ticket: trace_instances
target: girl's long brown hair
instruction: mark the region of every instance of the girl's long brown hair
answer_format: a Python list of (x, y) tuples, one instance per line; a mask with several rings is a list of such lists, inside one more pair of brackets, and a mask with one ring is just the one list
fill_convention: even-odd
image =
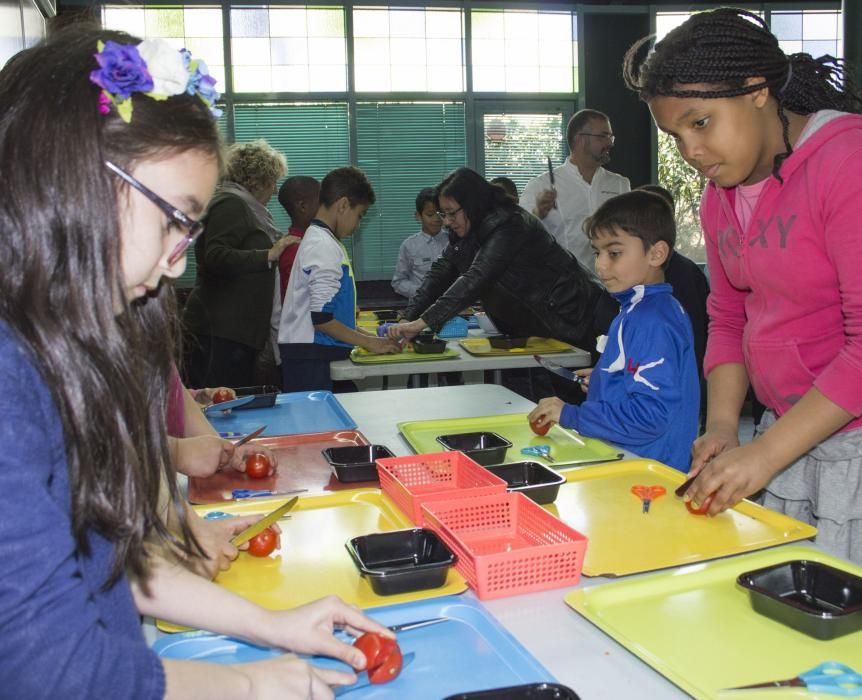
[[(173, 349), (170, 337), (170, 310), (153, 298), (127, 304), (121, 263), (118, 197), (125, 196), (124, 185), (103, 166), (108, 159), (128, 171), (141, 161), (197, 150), (221, 158), (218, 130), (206, 106), (194, 95), (180, 95), (161, 102), (136, 94), (132, 122), (124, 123), (115, 112), (103, 116), (99, 110), (99, 88), (89, 80), (99, 39), (129, 44), (140, 41), (125, 34), (77, 26), (63, 31), (14, 58), (0, 75), (0, 245), (4, 251), (4, 272), (0, 277), (0, 317), (14, 329), (49, 387), (62, 421), (71, 486), (73, 534), (82, 553), (89, 552), (88, 531), (94, 530), (114, 543), (116, 556), (108, 585), (125, 571), (145, 579), (148, 570), (144, 541), (149, 535), (174, 540), (157, 514), (160, 474), (166, 468), (172, 504), (183, 515), (167, 447), (164, 408)], [(189, 553), (198, 550), (185, 523), (178, 545)]]

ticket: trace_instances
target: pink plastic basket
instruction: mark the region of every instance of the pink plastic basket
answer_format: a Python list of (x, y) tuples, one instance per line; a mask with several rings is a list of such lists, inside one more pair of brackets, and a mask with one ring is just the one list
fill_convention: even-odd
[(449, 451), (437, 453), (412, 455), (407, 457), (385, 458), (376, 460), (381, 488), (416, 525), (424, 526), (424, 516), (421, 509), (422, 504), (437, 501), (479, 497), (506, 492), (507, 485), (504, 480), (491, 473), (461, 452)]
[(435, 530), (458, 558), (456, 567), (474, 589), (480, 599), (489, 599), (577, 584), (580, 578), (587, 545), (587, 537), (563, 523), (524, 495), (516, 492), (466, 500), (438, 501), (425, 504), (423, 508), (426, 525)]

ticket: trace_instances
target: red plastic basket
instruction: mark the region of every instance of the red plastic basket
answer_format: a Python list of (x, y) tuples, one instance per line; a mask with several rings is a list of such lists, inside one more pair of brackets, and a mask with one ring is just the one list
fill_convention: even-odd
[(416, 525), (424, 526), (424, 516), (421, 509), (422, 504), (437, 501), (479, 497), (506, 492), (507, 485), (504, 480), (491, 473), (461, 452), (449, 451), (437, 453), (412, 455), (407, 457), (385, 458), (376, 460), (381, 488)]
[(427, 525), (437, 532), (458, 558), (456, 568), (467, 580), (481, 599), (489, 599), (577, 584), (580, 579), (588, 538), (562, 522), (521, 493), (507, 493), (482, 498), (428, 503), (423, 508)]

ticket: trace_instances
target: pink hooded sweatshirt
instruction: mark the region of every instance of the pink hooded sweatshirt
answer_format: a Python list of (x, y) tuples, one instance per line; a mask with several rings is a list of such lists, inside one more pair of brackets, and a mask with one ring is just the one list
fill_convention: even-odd
[(842, 431), (862, 428), (862, 297), (862, 115), (844, 115), (830, 121), (813, 133), (786, 159), (780, 170), (784, 185), (770, 175), (744, 232), (734, 212), (735, 189), (709, 184), (702, 199), (700, 215), (706, 241), (711, 290), (708, 305), (710, 324), (704, 372), (724, 363), (744, 363), (758, 399), (781, 416), (813, 386), (832, 401), (856, 417)]

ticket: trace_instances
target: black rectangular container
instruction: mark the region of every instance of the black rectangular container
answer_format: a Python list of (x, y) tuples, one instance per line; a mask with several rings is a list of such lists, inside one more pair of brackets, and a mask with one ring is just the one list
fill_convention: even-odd
[(447, 450), (458, 451), (462, 452), (479, 464), (485, 466), (499, 464), (505, 460), (506, 450), (512, 446), (511, 442), (493, 432), (471, 432), (438, 436), (437, 441)]
[(432, 334), (418, 334), (412, 341), (413, 351), (420, 354), (435, 354), (444, 352), (446, 348), (446, 341), (437, 337)]
[(420, 528), (404, 530), (371, 534), (353, 538), (346, 543), (347, 550), (360, 572), (367, 577), (376, 595), (393, 595), (444, 586), (449, 568), (455, 563), (456, 557), (432, 530)]
[(345, 483), (378, 480), (378, 475), (375, 460), (395, 456), (388, 448), (382, 445), (365, 445), (332, 447), (320, 451), (330, 465), (338, 480)]
[(578, 695), (566, 686), (553, 683), (533, 683), (524, 685), (470, 692), (449, 696), (443, 700), (580, 700)]
[(507, 482), (507, 490), (522, 493), (538, 504), (550, 504), (557, 498), (560, 486), (566, 482), (566, 478), (544, 465), (536, 462), (525, 461), (508, 464), (503, 464), (485, 467), (489, 471), (503, 479)]
[(398, 317), (398, 311), (394, 310), (378, 310), (373, 312), (378, 321), (396, 321)]
[(255, 408), (269, 408), (274, 407), (279, 390), (277, 387), (270, 385), (253, 386), (239, 387), (235, 389), (236, 397), (255, 395), (254, 399), (248, 403), (232, 410), (245, 410)]
[(516, 337), (508, 335), (499, 335), (497, 336), (492, 336), (488, 338), (491, 348), (500, 349), (526, 348), (527, 342), (527, 337)]
[(862, 629), (862, 578), (819, 562), (804, 560), (793, 560), (741, 574), (736, 581), (750, 592), (752, 606), (755, 611), (815, 638), (822, 640), (830, 640)]

